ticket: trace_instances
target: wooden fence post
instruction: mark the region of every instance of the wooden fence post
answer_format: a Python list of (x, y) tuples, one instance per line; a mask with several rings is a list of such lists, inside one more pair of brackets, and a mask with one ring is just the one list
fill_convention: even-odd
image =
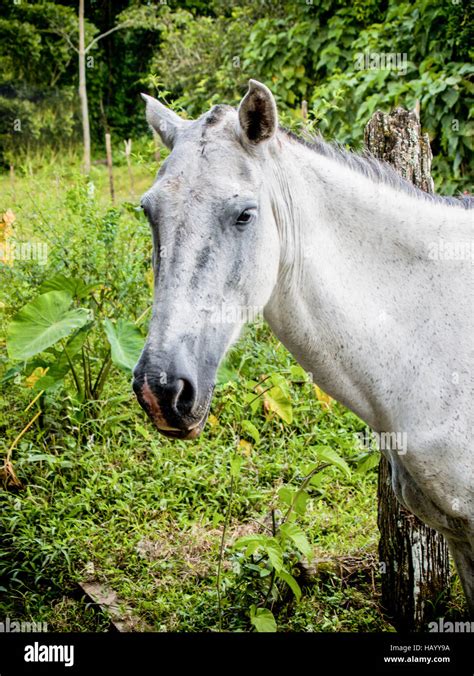
[(107, 164), (109, 177), (109, 185), (112, 204), (116, 203), (115, 202), (114, 184), (113, 175), (112, 153), (111, 140), (111, 135), (107, 132), (105, 135)]
[(135, 197), (134, 184), (132, 169), (131, 162), (132, 139), (127, 139), (129, 140), (124, 140), (125, 150), (125, 154), (127, 163), (129, 179), (130, 187), (130, 194), (133, 199)]
[[(391, 471), (389, 462), (382, 456), (379, 467), (378, 488), (378, 524), (380, 532), (379, 553), (382, 576), (382, 604), (397, 630), (414, 631), (426, 629), (426, 624), (434, 615), (438, 615), (449, 598), (450, 582), (449, 554), (447, 545), (442, 535), (424, 524), (399, 504), (391, 488)], [(428, 136), (421, 133), (419, 117), (419, 104), (412, 112), (399, 108), (388, 115), (377, 110), (365, 128), (365, 142), (368, 149), (373, 155), (393, 165), (397, 172), (420, 188), (428, 192), (434, 192), (434, 186), (430, 171), (432, 156)]]

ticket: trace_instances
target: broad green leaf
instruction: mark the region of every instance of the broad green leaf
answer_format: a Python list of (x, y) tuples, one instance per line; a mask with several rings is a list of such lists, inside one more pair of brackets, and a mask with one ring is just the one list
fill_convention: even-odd
[(41, 294), (54, 290), (65, 291), (73, 298), (81, 299), (85, 297), (95, 288), (100, 285), (96, 284), (86, 284), (80, 279), (68, 277), (62, 274), (58, 274), (52, 278), (43, 282), (39, 290)]
[(115, 325), (108, 319), (104, 319), (104, 328), (111, 347), (111, 352), (112, 360), (116, 366), (127, 371), (132, 371), (138, 361), (145, 342), (143, 337), (137, 326), (128, 320), (119, 319)]
[(287, 423), (291, 424), (293, 417), (292, 405), (290, 399), (286, 397), (280, 386), (272, 387), (272, 388), (264, 394), (264, 399), (269, 409), (275, 413)]
[(323, 482), (325, 477), (324, 473), (322, 470), (311, 477), (309, 484), (312, 487), (319, 488)]
[(66, 344), (65, 347), (55, 362), (49, 366), (47, 373), (36, 382), (33, 389), (37, 391), (51, 389), (65, 378), (70, 369), (70, 363), (81, 349), (88, 334), (92, 326), (92, 322), (88, 322), (71, 337)]
[(250, 620), (257, 632), (277, 632), (277, 627), (276, 622), (272, 612), (265, 608), (257, 608), (252, 605), (250, 613)]
[(275, 386), (280, 388), (284, 396), (288, 399), (291, 397), (291, 392), (289, 383), (283, 375), (279, 373), (275, 373), (277, 374), (272, 374), (271, 379), (271, 384)]
[(295, 489), (288, 486), (282, 486), (278, 491), (278, 495), (281, 502), (288, 507), (291, 505), (295, 494)]
[(68, 310), (72, 300), (70, 295), (63, 291), (51, 291), (39, 296), (22, 308), (10, 323), (7, 333), (7, 348), (10, 359), (25, 360), (47, 349), (76, 330), (83, 326), (93, 318), (90, 310), (84, 309)]
[(242, 430), (245, 431), (258, 445), (260, 438), (260, 434), (258, 430), (254, 424), (249, 420), (244, 420), (241, 424)]
[(245, 549), (245, 555), (248, 556), (254, 554), (257, 549), (264, 546), (267, 540), (266, 536), (259, 534), (255, 534), (251, 535), (243, 536), (237, 539), (233, 545), (235, 549)]
[(283, 486), (278, 490), (278, 495), (281, 502), (288, 507), (293, 506), (294, 511), (301, 516), (305, 514), (308, 501), (310, 498), (309, 494), (304, 490), (300, 490), (289, 486)]
[(295, 502), (295, 508), (296, 513), (302, 516), (305, 514), (308, 502), (310, 500), (310, 496), (307, 491), (303, 490), (298, 490)]
[(317, 456), (320, 461), (326, 462), (331, 464), (343, 471), (349, 478), (351, 473), (349, 466), (346, 461), (335, 451), (331, 448), (327, 446), (317, 446), (316, 449)]
[(298, 365), (292, 365), (290, 368), (290, 372), (292, 380), (298, 382), (308, 382), (308, 375), (306, 371), (302, 367)]
[(249, 406), (252, 414), (255, 414), (257, 410), (261, 407), (261, 398), (256, 395), (255, 392), (246, 392), (243, 397), (243, 399), (246, 405)]
[(307, 538), (302, 529), (293, 523), (285, 523), (280, 528), (280, 533), (285, 537), (291, 540), (303, 555), (309, 558), (312, 556), (312, 548)]
[(282, 579), (290, 588), (293, 592), (298, 602), (300, 600), (302, 593), (300, 586), (296, 580), (291, 574), (284, 570), (278, 571), (278, 577)]
[(269, 558), (270, 562), (278, 573), (283, 567), (283, 552), (278, 542), (275, 538), (267, 538), (267, 539), (264, 545), (264, 548)]

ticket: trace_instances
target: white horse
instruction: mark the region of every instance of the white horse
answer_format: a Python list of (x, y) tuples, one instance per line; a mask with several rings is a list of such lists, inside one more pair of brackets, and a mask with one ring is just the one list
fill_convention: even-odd
[(150, 96), (145, 95), (147, 120), (172, 152), (161, 167), (155, 182), (141, 200), (154, 237), (155, 294), (153, 315), (145, 347), (134, 373), (134, 388), (140, 402), (161, 432), (171, 437), (193, 439), (201, 432), (207, 419), (217, 367), (232, 342), (237, 338), (249, 308), (261, 307), (272, 330), (322, 389), (356, 413), (375, 431), (392, 440), (405, 439), (402, 447), (393, 442), (382, 449), (391, 464), (394, 492), (405, 507), (446, 536), (471, 609), (474, 613), (474, 488), (472, 380), (473, 355), (472, 216), (469, 201), (427, 195), (400, 178), (389, 166), (367, 157), (353, 155), (316, 139), (309, 145), (279, 127), (275, 101), (269, 89), (253, 79), (238, 109), (218, 105), (195, 121), (184, 120)]

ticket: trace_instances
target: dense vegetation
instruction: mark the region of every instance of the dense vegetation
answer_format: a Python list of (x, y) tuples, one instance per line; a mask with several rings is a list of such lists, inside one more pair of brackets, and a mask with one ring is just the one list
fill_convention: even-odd
[[(68, 43), (77, 39), (76, 2), (0, 2), (0, 149), (4, 172), (0, 177), (0, 523), (0, 616), (48, 623), (50, 630), (102, 630), (110, 620), (99, 607), (87, 605), (80, 584), (91, 581), (118, 594), (121, 618), (134, 627), (169, 631), (275, 629), (292, 631), (391, 630), (378, 605), (380, 575), (376, 554), (376, 453), (361, 446), (357, 436), (365, 424), (316, 388), (261, 321), (249, 326), (221, 369), (209, 422), (202, 437), (193, 443), (170, 441), (156, 434), (136, 402), (130, 387), (130, 367), (144, 339), (152, 295), (151, 240), (145, 218), (137, 207), (138, 197), (151, 183), (163, 153), (147, 135), (138, 92), (144, 88), (162, 95), (185, 115), (196, 116), (219, 100), (237, 104), (250, 75), (269, 83), (277, 96), (284, 123), (297, 129), (302, 122), (301, 103), (308, 101), (309, 126), (352, 146), (361, 142), (364, 124), (376, 107), (411, 106), (420, 99), (423, 121), (433, 141), (437, 186), (448, 193), (466, 188), (472, 136), (468, 105), (473, 83), (468, 48), (472, 29), (464, 3), (418, 2), (239, 2), (221, 0), (148, 3), (105, 0), (87, 3), (88, 40), (123, 21), (127, 25), (99, 42), (87, 74), (95, 158), (103, 158), (103, 133), (108, 128), (114, 140), (116, 203), (109, 201), (106, 170), (98, 160), (87, 178), (80, 171), (81, 132), (77, 96), (77, 55)], [(406, 71), (359, 67), (358, 54), (406, 53)], [(45, 257), (20, 255), (22, 243), (42, 244)], [(464, 605), (457, 585), (449, 613), (455, 618)], [(132, 137), (131, 178), (122, 142)], [(6, 245), (17, 244), (17, 259), (8, 258)]]
[[(474, 68), (472, 64), (473, 20), (468, 3), (437, 0), (348, 2), (333, 0), (317, 2), (274, 0), (243, 3), (236, 0), (184, 1), (169, 0), (168, 4), (103, 0), (86, 4), (86, 33), (89, 39), (125, 21), (125, 26), (99, 42), (88, 55), (87, 74), (91, 106), (92, 129), (97, 152), (102, 154), (104, 128), (110, 128), (117, 143), (126, 137), (136, 138), (146, 132), (138, 99), (139, 90), (158, 91), (191, 116), (197, 116), (215, 102), (238, 103), (249, 77), (257, 77), (273, 88), (286, 123), (297, 127), (301, 120), (301, 102), (307, 99), (310, 120), (324, 135), (354, 147), (361, 143), (364, 125), (377, 107), (387, 111), (398, 104), (410, 108), (420, 101), (423, 127), (429, 132), (435, 157), (434, 172), (437, 188), (446, 194), (469, 188), (467, 171), (472, 152), (474, 123), (471, 118)], [(5, 164), (33, 148), (44, 148), (45, 143), (57, 148), (77, 143), (80, 136), (77, 94), (77, 55), (71, 45), (77, 43), (77, 0), (55, 3), (0, 0), (0, 134)], [(386, 68), (389, 54), (398, 57)], [(21, 133), (15, 128), (15, 120), (21, 120)]]

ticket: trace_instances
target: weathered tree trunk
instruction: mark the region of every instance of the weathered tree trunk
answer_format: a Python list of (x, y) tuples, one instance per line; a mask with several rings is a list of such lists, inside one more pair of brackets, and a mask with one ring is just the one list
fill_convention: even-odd
[(79, 95), (81, 106), (82, 123), (83, 133), (84, 159), (84, 171), (88, 176), (91, 166), (91, 147), (87, 90), (86, 81), (85, 45), (84, 10), (84, 0), (79, 0), (79, 48), (78, 52), (79, 66)]
[[(379, 553), (382, 576), (382, 603), (397, 630), (416, 631), (426, 627), (436, 601), (438, 614), (441, 603), (445, 603), (449, 595), (450, 576), (448, 548), (444, 539), (440, 534), (428, 527), (399, 504), (391, 488), (391, 470), (389, 462), (382, 456), (379, 467), (378, 486), (378, 524), (380, 532)], [(427, 192), (435, 192), (430, 172), (432, 156), (428, 136), (421, 133), (418, 110), (409, 111), (399, 108), (389, 115), (377, 111), (365, 128), (365, 144), (373, 155), (392, 164), (399, 174)]]

